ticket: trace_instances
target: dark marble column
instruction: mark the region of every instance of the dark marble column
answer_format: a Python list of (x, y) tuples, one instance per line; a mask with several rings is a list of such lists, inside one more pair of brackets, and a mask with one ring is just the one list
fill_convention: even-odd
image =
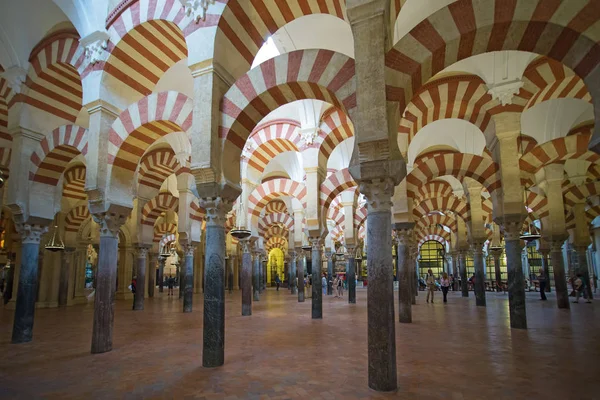
[(21, 237), (21, 247), (20, 268), (14, 317), (12, 336), (12, 343), (16, 344), (29, 342), (32, 340), (35, 306), (38, 284), (38, 272), (39, 250), (41, 236), (47, 232), (47, 227), (38, 225), (16, 223), (15, 225)]
[(296, 280), (297, 274), (297, 258), (298, 258), (297, 254), (295, 250), (292, 250), (290, 256), (291, 257), (290, 262), (290, 286), (292, 296), (297, 294)]
[(412, 323), (412, 309), (413, 291), (411, 281), (412, 270), (411, 266), (410, 247), (410, 240), (414, 223), (395, 223), (397, 242), (397, 277), (399, 289), (398, 295), (399, 297), (399, 322), (404, 323)]
[(520, 237), (520, 232), (522, 225), (521, 219), (514, 221), (505, 221), (504, 227), (505, 241), (505, 250), (507, 258), (508, 285), (510, 322), (511, 328), (520, 329), (527, 329), (527, 323), (525, 301), (524, 279), (523, 272), (521, 254), (522, 249)]
[(497, 293), (502, 291), (501, 286), (501, 275), (500, 262), (502, 251), (503, 250), (491, 250), (491, 253), (493, 257), (494, 261), (495, 278), (496, 284), (496, 289)]
[(61, 259), (61, 265), (60, 274), (59, 289), (58, 306), (66, 306), (68, 301), (69, 281), (70, 272), (71, 268), (71, 260), (75, 249), (69, 247), (64, 249)]
[(240, 241), (242, 248), (243, 253), (242, 256), (241, 281), (242, 301), (242, 316), (248, 316), (252, 315), (252, 256), (250, 252), (249, 245), (248, 241)]
[(97, 263), (96, 284), (94, 299), (94, 315), (91, 349), (92, 354), (108, 352), (112, 350), (112, 342), (114, 315), (114, 307), (117, 272), (118, 236), (120, 228), (124, 223), (130, 211), (110, 212), (95, 214), (93, 216), (95, 221), (99, 224), (100, 232), (100, 243)]
[(368, 275), (367, 298), (368, 320), (368, 377), (369, 387), (378, 391), (392, 391), (397, 389), (396, 347), (394, 302), (393, 289), (393, 264), (391, 248), (391, 205), (391, 197), (394, 191), (394, 182), (390, 179), (361, 182), (360, 189), (367, 199), (367, 234), (368, 250), (367, 267)]
[(158, 276), (159, 282), (159, 293), (163, 293), (164, 289), (164, 269), (166, 261), (167, 258), (163, 256), (159, 256), (158, 258), (159, 264), (159, 272)]
[(591, 289), (589, 270), (588, 266), (587, 257), (587, 246), (576, 246), (575, 248), (577, 253), (578, 263), (578, 268), (577, 273), (581, 274), (581, 278), (585, 286), (585, 290), (588, 300), (593, 300), (593, 293)]
[(474, 266), (475, 272), (475, 285), (474, 289), (476, 300), (476, 306), (486, 307), (485, 279), (483, 253), (483, 248), (484, 241), (478, 241), (474, 240), (471, 245), (473, 253)]
[(355, 246), (346, 245), (346, 252), (345, 256), (346, 264), (346, 274), (348, 290), (348, 304), (356, 304), (356, 277), (355, 262), (356, 264), (355, 255)]
[(322, 271), (321, 250), (322, 243), (320, 238), (310, 238), (312, 249), (312, 255), (311, 259), (312, 269), (312, 308), (311, 306), (312, 314), (312, 319), (322, 319), (322, 282), (321, 280), (322, 276), (321, 269)]
[(252, 281), (253, 293), (253, 301), (260, 301), (260, 253), (257, 251), (253, 251), (253, 277)]
[(549, 270), (549, 266), (548, 259), (550, 252), (550, 250), (546, 248), (543, 248), (539, 250), (539, 251), (542, 257), (542, 267), (544, 270), (547, 284), (546, 285), (546, 292), (551, 292), (551, 279)]
[(333, 277), (334, 261), (332, 252), (326, 252), (325, 255), (327, 262), (327, 295), (333, 295), (333, 284), (329, 282), (333, 282)]
[(461, 287), (462, 297), (469, 297), (469, 290), (467, 273), (466, 268), (466, 252), (465, 250), (461, 250), (459, 254), (460, 266), (461, 283)]
[(566, 280), (564, 262), (562, 247), (566, 238), (561, 237), (551, 241), (551, 257), (553, 269), (557, 302), (558, 308), (565, 309), (570, 309), (568, 288)]
[(204, 302), (203, 342), (202, 363), (203, 367), (217, 367), (223, 365), (224, 361), (225, 321), (225, 288), (224, 284), (226, 247), (225, 240), (225, 231), (226, 213), (231, 210), (231, 203), (220, 198), (201, 199), (201, 206), (206, 209), (206, 233)]
[(298, 302), (304, 302), (305, 300), (304, 276), (306, 268), (306, 257), (303, 250), (299, 249), (301, 250), (297, 250), (298, 257), (297, 266), (298, 290)]
[(179, 282), (179, 294), (178, 298), (183, 300), (185, 289), (186, 272), (184, 254), (180, 252), (178, 252), (178, 263), (177, 267), (179, 270), (179, 274), (178, 278)]
[(136, 247), (137, 258), (136, 279), (136, 291), (134, 295), (134, 310), (144, 310), (145, 285), (146, 265), (148, 251), (147, 247)]
[(194, 278), (194, 258), (195, 246), (191, 244), (182, 244), (185, 259), (183, 265), (180, 266), (184, 271), (183, 292), (184, 290), (183, 299), (183, 312), (186, 313), (192, 312), (193, 306)]
[(155, 285), (156, 267), (157, 257), (156, 253), (150, 253), (148, 272), (149, 276), (148, 277), (148, 297), (152, 298), (153, 296), (154, 298), (154, 294), (156, 283)]
[(416, 248), (416, 243), (414, 243), (414, 233), (410, 239), (409, 254), (409, 270), (408, 268), (409, 276), (409, 280), (411, 291), (411, 305), (416, 305), (416, 297), (418, 293), (418, 278), (416, 268), (416, 261), (418, 254)]
[(227, 260), (227, 289), (230, 295), (231, 294), (233, 293), (234, 278), (233, 280), (234, 264), (234, 259), (233, 255), (229, 255), (228, 259)]

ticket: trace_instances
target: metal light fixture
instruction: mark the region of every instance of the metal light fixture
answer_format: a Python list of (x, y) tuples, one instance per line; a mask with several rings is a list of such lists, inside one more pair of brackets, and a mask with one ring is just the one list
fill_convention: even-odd
[[(540, 239), (541, 235), (535, 226), (533, 222), (529, 226), (528, 231), (524, 232), (520, 235), (520, 239), (526, 241), (524, 242), (529, 242)], [(522, 132), (519, 134), (521, 141), (520, 145), (521, 149), (521, 158), (524, 154), (523, 145), (523, 141)], [(525, 194), (525, 205), (527, 213), (529, 214), (528, 200), (528, 196)], [(524, 190), (527, 191), (527, 189)]]
[(242, 213), (242, 202), (241, 197), (238, 203), (238, 210), (236, 214), (236, 227), (230, 231), (231, 236), (241, 241), (246, 240), (251, 236), (251, 231), (241, 224), (240, 221)]
[(58, 227), (56, 224), (54, 227), (54, 231), (50, 242), (49, 242), (45, 245), (45, 249), (49, 251), (54, 252), (63, 251), (65, 247), (64, 243), (60, 237), (60, 235), (57, 240), (57, 235)]

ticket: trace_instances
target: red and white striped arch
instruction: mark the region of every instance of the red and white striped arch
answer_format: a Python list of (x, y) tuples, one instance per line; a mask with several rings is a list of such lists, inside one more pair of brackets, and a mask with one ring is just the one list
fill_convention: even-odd
[(138, 184), (141, 186), (146, 186), (158, 190), (169, 176), (174, 173), (178, 173), (182, 168), (171, 148), (162, 148), (150, 152), (143, 156), (139, 166), (138, 175)]
[(175, 233), (168, 233), (170, 234), (166, 234), (160, 239), (159, 244), (159, 249), (163, 249), (163, 248), (171, 243), (176, 242), (177, 238)]
[(347, 139), (354, 136), (354, 128), (350, 119), (346, 113), (336, 107), (332, 107), (322, 116), (322, 120), (319, 129), (319, 134), (312, 146), (319, 147), (319, 165), (325, 168), (330, 155), (338, 145)]
[(415, 237), (419, 240), (428, 235), (434, 235), (442, 237), (447, 241), (450, 242), (451, 238), (451, 234), (444, 229), (437, 226), (428, 226), (421, 230), (417, 229), (415, 231)]
[(394, 45), (386, 56), (388, 79), (388, 101), (400, 101), (400, 110), (403, 110), (423, 84), (440, 71), (460, 60), (482, 53), (503, 50), (516, 50), (532, 52), (548, 56), (571, 67), (583, 79), (594, 70), (598, 63), (595, 27), (596, 18), (588, 17), (596, 15), (597, 5), (594, 1), (567, 2), (540, 0), (529, 0), (526, 6), (520, 1), (492, 0), (458, 0), (439, 10), (420, 23)]
[(191, 210), (190, 211), (189, 216), (192, 220), (200, 222), (205, 222), (206, 214), (206, 210), (202, 207), (198, 203), (197, 199), (193, 199), (190, 205)]
[(174, 209), (178, 204), (179, 199), (168, 192), (159, 193), (159, 194), (145, 204), (142, 210), (141, 224), (144, 225), (154, 226), (156, 221), (161, 214), (166, 211)]
[(597, 162), (600, 158), (599, 154), (587, 150), (591, 135), (587, 134), (578, 134), (559, 138), (549, 141), (537, 146), (529, 152), (523, 155), (520, 160), (520, 168), (529, 173), (534, 174), (541, 168), (549, 164), (559, 162), (563, 162), (569, 159), (576, 159), (593, 163)]
[(78, 232), (79, 228), (84, 221), (90, 217), (88, 206), (86, 204), (82, 204), (74, 207), (68, 212), (65, 218), (65, 232)]
[(41, 41), (33, 50), (29, 59), (30, 65), (25, 82), (26, 90), (16, 96), (18, 100), (35, 108), (74, 123), (82, 107), (83, 90), (79, 70), (85, 58), (83, 47), (79, 46), (79, 37), (76, 31), (70, 30), (60, 30)]
[(88, 131), (81, 127), (74, 125), (66, 125), (58, 128), (47, 135), (38, 145), (30, 157), (31, 163), (29, 175), (29, 180), (53, 186), (56, 186), (68, 163), (80, 154), (86, 156), (88, 148)]
[(416, 225), (416, 229), (422, 230), (430, 226), (434, 226), (438, 224), (446, 226), (453, 232), (457, 230), (457, 222), (455, 218), (447, 214), (445, 215), (435, 214), (430, 215), (425, 215), (417, 221)]
[(572, 208), (575, 204), (584, 202), (591, 197), (600, 195), (600, 182), (591, 182), (586, 184), (578, 186), (574, 184), (568, 184), (563, 187), (564, 205)]
[(177, 232), (177, 225), (172, 223), (164, 222), (160, 223), (156, 223), (154, 227), (154, 231), (153, 242), (157, 242), (166, 234), (171, 234), (175, 235)]
[[(455, 75), (445, 76), (428, 83), (421, 87), (407, 107), (400, 122), (398, 133), (407, 134), (409, 144), (416, 134), (427, 125), (435, 121), (453, 118), (465, 120), (477, 126), (484, 133), (492, 120), (493, 109), (501, 104), (492, 98), (485, 83), (480, 77), (473, 75)], [(519, 104), (521, 111), (528, 99), (521, 99), (518, 94), (514, 99), (514, 105)]]
[(409, 198), (414, 198), (416, 193), (421, 186), (434, 179), (446, 175), (451, 175), (461, 181), (466, 177), (474, 179), (480, 183), (491, 193), (502, 185), (497, 173), (498, 169), (498, 165), (490, 159), (471, 154), (456, 153), (452, 154), (439, 155), (422, 163), (415, 167), (407, 177), (407, 189)]
[(328, 176), (320, 187), (320, 204), (324, 213), (327, 211), (332, 201), (341, 193), (346, 190), (357, 186), (357, 184), (352, 177), (348, 169), (340, 170)]
[(595, 125), (594, 121), (587, 121), (574, 127), (567, 133), (567, 136), (569, 136), (581, 134), (592, 134), (594, 130)]
[(67, 169), (64, 174), (63, 193), (62, 193), (64, 197), (77, 200), (87, 200), (87, 195), (85, 191), (86, 167), (80, 164), (74, 166)]
[(265, 246), (265, 250), (268, 252), (274, 248), (278, 248), (284, 252), (286, 252), (286, 251), (288, 247), (288, 242), (286, 238), (280, 237), (273, 237), (266, 241)]
[(225, 142), (225, 160), (238, 159), (249, 135), (265, 116), (280, 106), (297, 100), (312, 99), (325, 101), (347, 112), (356, 107), (354, 60), (342, 54), (326, 50), (298, 50), (278, 56), (263, 63), (238, 79), (225, 95), (221, 103), (222, 116), (220, 130), (221, 137)]
[(264, 233), (263, 235), (265, 240), (268, 240), (273, 237), (280, 237), (287, 238), (289, 233), (289, 231), (285, 226), (281, 225), (271, 225)]
[(413, 207), (413, 212), (414, 220), (417, 221), (430, 213), (439, 212), (446, 213), (450, 211), (459, 216), (466, 222), (470, 221), (469, 206), (465, 201), (455, 196), (449, 196), (447, 197), (442, 197), (426, 199)]
[(248, 139), (242, 159), (242, 163), (255, 170), (261, 175), (272, 158), (279, 154), (290, 151), (294, 152), (298, 152), (301, 144), (301, 139), (298, 132), (300, 125), (296, 120), (278, 120), (270, 121), (266, 124), (261, 125), (254, 129)]
[(441, 197), (447, 197), (453, 194), (453, 190), (451, 185), (448, 182), (440, 180), (436, 180), (427, 183), (421, 186), (416, 193), (415, 198), (414, 204), (418, 204), (420, 202), (426, 199)]
[(162, 137), (174, 132), (187, 132), (191, 126), (193, 105), (192, 100), (183, 94), (171, 91), (152, 94), (131, 105), (127, 110), (123, 111), (117, 120), (113, 123), (109, 136), (109, 152), (108, 157), (109, 163), (131, 177), (137, 168), (139, 160), (150, 145)]
[(417, 248), (420, 249), (423, 244), (429, 241), (436, 241), (443, 245), (445, 249), (449, 247), (449, 234), (447, 235), (448, 239), (444, 236), (431, 233), (432, 234), (428, 234), (421, 236), (417, 236), (416, 238), (418, 241), (419, 239)]
[(9, 174), (10, 156), (11, 154), (12, 138), (8, 131), (8, 116), (9, 104), (13, 96), (12, 91), (8, 85), (8, 83), (5, 79), (0, 77), (0, 169), (6, 178)]
[(259, 235), (263, 236), (268, 228), (274, 225), (280, 225), (285, 226), (288, 230), (292, 230), (294, 226), (294, 220), (289, 214), (285, 213), (268, 213), (264, 218), (260, 219), (258, 225)]
[(240, 0), (228, 0), (218, 23), (214, 47), (215, 51), (215, 59), (222, 65), (237, 79), (241, 73), (250, 69), (256, 55), (268, 37), (274, 34), (286, 24), (304, 16), (314, 14), (329, 14), (345, 20), (345, 0), (291, 0), (283, 1), (261, 0), (250, 1)]
[(354, 224), (355, 228), (357, 228), (361, 226), (362, 223), (366, 221), (367, 215), (367, 209), (365, 205), (363, 204), (364, 205), (359, 205), (356, 210), (354, 217)]
[(281, 213), (288, 213), (288, 210), (285, 202), (281, 200), (271, 200), (265, 207), (265, 213), (266, 215), (274, 213), (276, 214)]
[(527, 191), (526, 194), (527, 205), (533, 214), (536, 219), (547, 217), (549, 214), (548, 201), (546, 196), (531, 191)]
[(285, 179), (279, 178), (263, 183), (255, 188), (248, 198), (248, 213), (253, 216), (258, 217), (260, 216), (261, 212), (269, 202), (282, 196), (288, 196), (293, 197), (300, 201), (305, 207), (306, 197), (306, 188), (304, 184), (299, 182), (293, 181), (289, 179)]

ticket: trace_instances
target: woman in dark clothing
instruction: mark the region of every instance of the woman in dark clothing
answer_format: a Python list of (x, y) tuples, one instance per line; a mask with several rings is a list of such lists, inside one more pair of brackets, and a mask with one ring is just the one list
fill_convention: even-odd
[(167, 281), (168, 289), (168, 295), (174, 295), (174, 277), (173, 279), (170, 275)]

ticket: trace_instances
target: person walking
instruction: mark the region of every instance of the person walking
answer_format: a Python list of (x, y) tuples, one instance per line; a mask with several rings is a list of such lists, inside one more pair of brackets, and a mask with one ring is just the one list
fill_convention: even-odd
[(429, 303), (430, 295), (431, 297), (431, 303), (435, 302), (434, 301), (435, 281), (435, 277), (434, 277), (431, 269), (428, 269), (428, 271), (426, 281), (427, 294), (426, 299), (427, 303)]
[(546, 294), (545, 296), (547, 280), (546, 279), (545, 270), (542, 268), (540, 268), (539, 273), (538, 279), (540, 292), (542, 301), (546, 301), (547, 299)]
[(134, 276), (132, 279), (130, 286), (130, 289), (133, 295), (133, 302), (132, 309), (135, 310), (135, 297), (137, 282), (137, 276)]
[(174, 295), (174, 277), (173, 279), (170, 275), (169, 278), (167, 280), (168, 291), (168, 295)]
[(443, 274), (440, 282), (443, 295), (443, 302), (447, 304), (447, 296), (451, 283), (447, 273), (445, 271)]
[(276, 275), (275, 279), (276, 287), (276, 291), (279, 291), (281, 281), (278, 275)]
[(339, 276), (337, 282), (337, 297), (342, 298), (343, 296), (343, 289), (344, 291), (343, 284), (343, 280), (342, 276)]

